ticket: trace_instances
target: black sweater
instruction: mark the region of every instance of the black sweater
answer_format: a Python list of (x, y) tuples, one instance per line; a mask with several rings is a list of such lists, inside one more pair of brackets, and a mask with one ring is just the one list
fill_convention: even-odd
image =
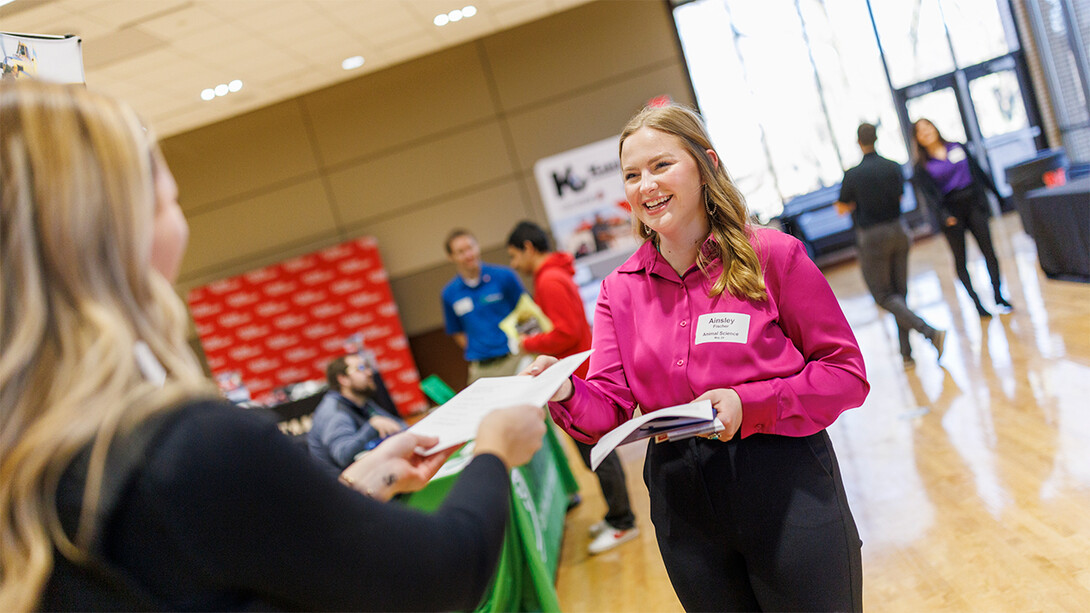
[[(479, 602), (496, 568), (509, 512), (509, 478), (502, 461), (491, 455), (478, 456), (468, 465), (438, 511), (432, 514), (371, 500), (342, 485), (319, 468), (269, 420), (255, 412), (215, 402), (188, 403), (168, 417), (147, 446), (146, 457), (121, 490), (118, 503), (102, 524), (98, 549), (117, 585), (117, 579), (143, 594), (135, 601), (114, 598), (100, 574), (75, 566), (60, 556), (41, 605), (43, 610), (158, 607), (177, 610), (302, 609), (335, 610), (472, 610)], [(83, 481), (77, 468), (68, 470), (57, 494), (63, 526), (72, 534), (78, 515)]]

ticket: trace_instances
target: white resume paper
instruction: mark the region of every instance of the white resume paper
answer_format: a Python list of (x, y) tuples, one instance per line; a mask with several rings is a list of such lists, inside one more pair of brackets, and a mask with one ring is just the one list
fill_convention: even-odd
[(587, 358), (593, 349), (562, 359), (536, 377), (521, 375), (502, 377), (490, 377), (478, 379), (455, 396), (408, 429), (413, 432), (438, 437), (440, 441), (434, 446), (420, 453), (429, 455), (473, 439), (482, 419), (493, 410), (524, 404), (543, 406), (561, 386)]

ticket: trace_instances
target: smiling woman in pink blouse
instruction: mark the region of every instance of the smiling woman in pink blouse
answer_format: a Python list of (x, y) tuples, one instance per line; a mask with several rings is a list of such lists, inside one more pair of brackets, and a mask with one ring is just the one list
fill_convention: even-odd
[[(744, 199), (723, 167), (699, 115), (684, 107), (674, 105), (644, 109), (629, 121), (620, 138), (620, 157), (627, 199), (633, 210), (636, 230), (644, 242), (637, 252), (603, 281), (594, 319), (593, 348), (587, 380), (573, 378), (555, 394), (549, 407), (554, 420), (576, 438), (590, 443), (632, 417), (638, 406), (643, 413), (700, 399), (710, 399), (726, 430), (709, 437), (648, 444), (644, 471), (658, 543), (675, 592), (689, 611), (766, 610), (862, 610), (861, 542), (849, 509), (832, 444), (825, 430), (843, 411), (861, 405), (869, 389), (859, 347), (831, 289), (798, 240), (777, 231), (750, 226)], [(536, 375), (556, 361), (542, 356), (526, 371)]]

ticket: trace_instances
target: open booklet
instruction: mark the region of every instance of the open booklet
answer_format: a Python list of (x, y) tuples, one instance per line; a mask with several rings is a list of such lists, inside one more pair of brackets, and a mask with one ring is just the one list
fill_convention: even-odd
[(608, 454), (619, 446), (654, 436), (656, 441), (678, 440), (720, 431), (724, 428), (709, 400), (705, 399), (682, 405), (659, 409), (628, 421), (605, 434), (591, 450), (591, 469), (595, 470)]
[(478, 379), (411, 427), (409, 431), (438, 437), (440, 442), (426, 450), (417, 450), (424, 456), (473, 440), (481, 421), (491, 411), (520, 404), (545, 405), (563, 383), (587, 358), (593, 350), (589, 350), (562, 359), (536, 377), (521, 375)]

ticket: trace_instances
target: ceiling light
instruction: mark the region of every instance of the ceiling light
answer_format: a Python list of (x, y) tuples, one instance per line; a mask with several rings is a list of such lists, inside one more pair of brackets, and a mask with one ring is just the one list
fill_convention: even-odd
[(350, 70), (358, 68), (364, 64), (365, 60), (363, 56), (358, 55), (347, 58), (343, 60), (341, 65), (344, 70)]
[(210, 101), (216, 98), (240, 91), (243, 87), (243, 82), (237, 78), (227, 83), (222, 83), (212, 88), (203, 89), (200, 95), (203, 101)]
[(447, 25), (448, 23), (460, 21), (461, 19), (475, 16), (477, 13), (477, 8), (472, 5), (468, 5), (460, 9), (455, 9), (445, 14), (436, 15), (433, 21), (434, 25), (441, 27)]

